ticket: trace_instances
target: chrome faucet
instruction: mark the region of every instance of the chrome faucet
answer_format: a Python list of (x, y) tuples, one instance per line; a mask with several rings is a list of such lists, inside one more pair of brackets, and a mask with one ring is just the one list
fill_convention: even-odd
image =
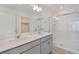
[(40, 35), (40, 29), (39, 24), (36, 29), (35, 27), (35, 32), (38, 32)]
[(15, 37), (20, 38), (20, 34)]

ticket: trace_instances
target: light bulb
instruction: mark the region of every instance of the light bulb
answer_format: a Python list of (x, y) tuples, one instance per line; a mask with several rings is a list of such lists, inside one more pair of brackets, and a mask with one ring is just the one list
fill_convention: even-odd
[(33, 5), (33, 10), (37, 10), (38, 9), (38, 5)]
[(42, 8), (37, 5), (33, 5), (33, 10), (38, 11), (36, 12), (42, 11)]
[(39, 10), (42, 11), (42, 9), (43, 8), (39, 7)]

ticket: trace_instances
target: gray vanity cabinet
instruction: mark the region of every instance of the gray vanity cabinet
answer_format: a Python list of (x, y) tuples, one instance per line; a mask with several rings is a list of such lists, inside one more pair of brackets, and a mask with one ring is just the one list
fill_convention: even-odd
[[(38, 38), (38, 40), (27, 43), (18, 47), (16, 47), (7, 51), (1, 52), (4, 54), (21, 54), (25, 52), (26, 51), (28, 51), (34, 47), (40, 44), (40, 40)], [(34, 49), (33, 48), (33, 50), (34, 50)], [(40, 49), (39, 48), (39, 50), (40, 50)], [(32, 53), (32, 52), (31, 51), (31, 53)]]
[(52, 53), (52, 48), (53, 50), (52, 45), (52, 41), (53, 43), (52, 39), (52, 35), (48, 35), (50, 36), (47, 36), (41, 39), (41, 54), (47, 54)]
[(52, 45), (52, 36), (50, 35), (51, 36), (47, 36), (40, 39), (40, 44), (37, 46), (36, 46), (29, 50), (23, 53), (24, 54), (48, 54), (52, 53), (52, 48), (53, 50)]
[(37, 45), (39, 46), (34, 47), (31, 49), (23, 53), (24, 54), (40, 54), (40, 45)]
[(14, 48), (10, 49), (6, 51), (2, 52), (2, 54), (50, 54), (48, 53), (52, 52), (52, 35), (48, 35), (48, 36), (43, 37), (33, 41), (26, 43)]
[(50, 39), (47, 40), (41, 43), (41, 54), (48, 54), (52, 52), (51, 46), (50, 43), (51, 45)]

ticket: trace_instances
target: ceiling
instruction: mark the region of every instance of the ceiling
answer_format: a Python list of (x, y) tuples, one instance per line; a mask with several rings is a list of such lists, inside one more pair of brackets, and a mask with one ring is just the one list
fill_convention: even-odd
[(58, 4), (54, 5), (56, 4), (50, 4), (48, 5), (41, 5), (42, 7), (50, 13), (53, 14), (53, 15), (58, 13), (64, 10), (79, 10), (79, 5), (77, 4), (68, 4), (70, 5), (66, 4), (62, 4), (64, 5)]
[[(72, 10), (70, 9), (75, 10), (79, 10), (79, 5), (77, 4), (68, 4), (70, 5), (66, 4), (68, 5), (62, 4), (39, 4), (38, 6), (42, 7), (43, 11), (48, 13), (52, 15), (54, 15), (64, 10)], [(34, 4), (21, 4), (23, 5), (19, 4), (15, 4), (15, 5), (10, 4), (8, 5), (4, 5), (11, 8), (16, 8), (14, 9), (20, 10), (26, 12), (30, 14), (30, 13), (34, 13), (33, 9), (32, 11), (32, 5)]]

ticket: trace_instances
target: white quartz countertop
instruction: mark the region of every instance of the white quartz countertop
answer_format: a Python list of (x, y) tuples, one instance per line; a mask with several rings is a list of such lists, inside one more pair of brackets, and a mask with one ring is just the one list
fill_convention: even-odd
[(28, 32), (30, 33), (25, 33), (20, 35), (20, 38), (13, 37), (2, 39), (0, 39), (0, 52), (2, 52), (16, 47), (30, 42), (41, 38), (48, 35), (51, 35), (51, 33), (40, 33), (40, 34), (33, 32), (35, 33), (32, 32)]

